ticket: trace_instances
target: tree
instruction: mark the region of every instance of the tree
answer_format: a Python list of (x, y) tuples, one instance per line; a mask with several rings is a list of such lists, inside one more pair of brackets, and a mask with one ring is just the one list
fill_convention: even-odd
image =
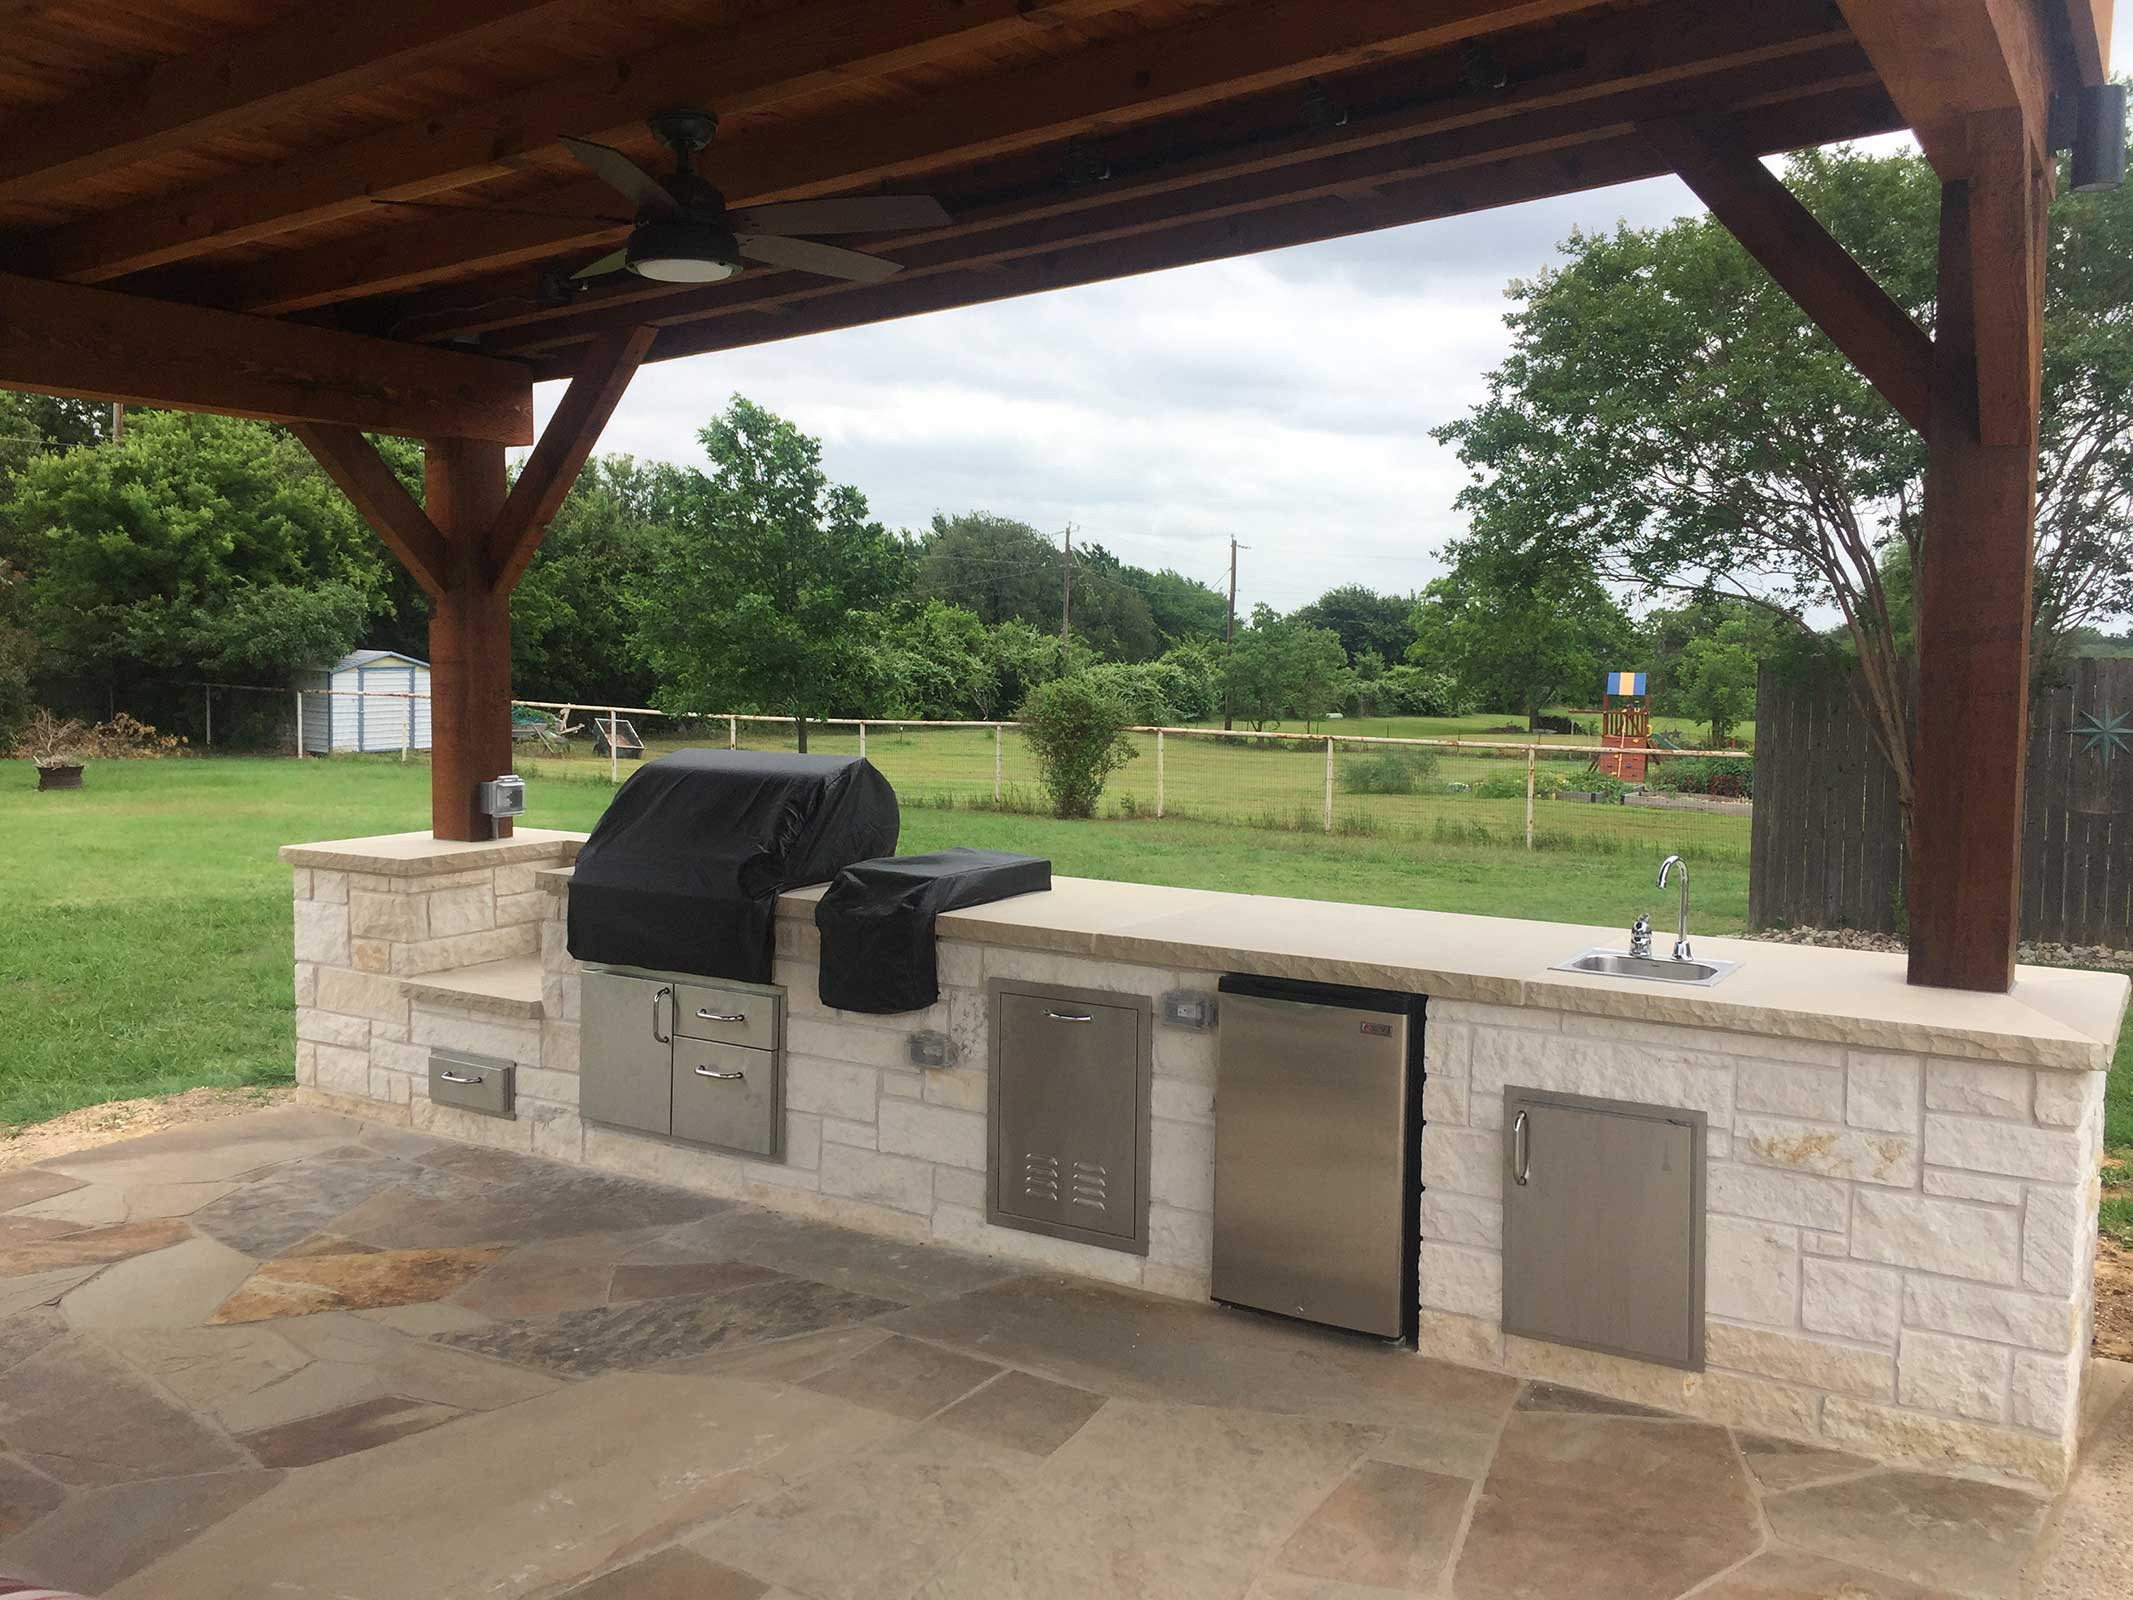
[(882, 619), (881, 660), (877, 675), (881, 689), (872, 707), (881, 714), (927, 720), (991, 717), (999, 708), (1000, 673), (989, 647), (988, 630), (973, 613), (930, 599), (921, 606), (903, 602), (894, 615)]
[(658, 538), (643, 570), (626, 584), (639, 650), (660, 681), (652, 702), (673, 711), (764, 710), (793, 717), (800, 750), (807, 749), (807, 722), (862, 703), (880, 670), (874, 612), (904, 591), (910, 562), (904, 545), (871, 518), (858, 489), (829, 483), (821, 465), (821, 445), (784, 419), (736, 394), (725, 412), (698, 433), (712, 470), (688, 470), (676, 496), (676, 524)]
[(1138, 754), (1127, 729), (1132, 715), (1114, 687), (1087, 672), (1078, 672), (1038, 686), (1022, 704), (1017, 715), (1039, 767), (1040, 780), (1060, 818), (1092, 817), (1108, 776)]
[[(1061, 545), (1026, 523), (984, 512), (969, 512), (950, 518), (937, 514), (918, 544), (914, 596), (920, 600), (935, 599), (972, 611), (989, 625), (1016, 620), (1057, 636), (1061, 630), (1065, 559)], [(1154, 658), (1166, 644), (1141, 588), (1150, 575), (1126, 566), (1100, 544), (1076, 543), (1071, 621), (1073, 639), (1109, 659), (1136, 661)]]
[(1255, 608), (1249, 625), (1237, 633), (1225, 672), (1225, 690), (1235, 713), (1259, 732), (1287, 717), (1304, 717), (1309, 725), (1339, 706), (1351, 691), (1352, 679), (1338, 636), (1329, 629), (1312, 627), (1261, 604)]
[[(1769, 610), (1809, 637), (1818, 611), (1839, 613), (1864, 702), (1907, 805), (1911, 788), (1906, 622), (1886, 578), (1927, 558), (1922, 517), (1923, 444), (1713, 218), (1699, 216), (1656, 229), (1570, 237), (1562, 267), (1511, 286), (1513, 353), (1491, 376), (1489, 396), (1469, 416), (1438, 431), (1477, 475), (1458, 503), (1474, 516), (1474, 539), (1508, 553), (1584, 562), (1650, 593), (1735, 594)], [(2133, 606), (2133, 327), (2133, 192), (2074, 194), (2063, 191), (2051, 210), (2035, 615), (2045, 667), (2066, 630)], [(1843, 148), (1789, 157), (1788, 185), (1896, 300), (1926, 321), (1934, 296), (1939, 180), (1917, 155), (1878, 157)]]
[(1522, 713), (1532, 729), (1540, 712), (1566, 694), (1596, 694), (1603, 675), (1629, 647), (1631, 629), (1627, 616), (1590, 572), (1572, 564), (1504, 550), (1480, 537), (1450, 543), (1451, 571), (1427, 585), (1412, 614), (1417, 641), (1408, 654), (1414, 665), (1453, 676), (1467, 699), (1490, 709)]
[(1732, 726), (1755, 715), (1759, 661), (1749, 624), (1739, 618), (1720, 623), (1716, 631), (1691, 637), (1681, 652), (1675, 675), (1676, 699), (1683, 712), (1710, 724), (1709, 745), (1718, 749), (1730, 735)]
[(1195, 639), (1220, 639), (1227, 619), (1227, 597), (1221, 590), (1168, 568), (1152, 572), (1128, 566), (1122, 571), (1142, 594), (1166, 650)]
[(1294, 614), (1305, 626), (1330, 628), (1338, 635), (1349, 663), (1359, 665), (1363, 652), (1374, 652), (1382, 662), (1403, 660), (1414, 638), (1410, 617), (1415, 597), (1383, 594), (1363, 584), (1350, 584), (1332, 588)]

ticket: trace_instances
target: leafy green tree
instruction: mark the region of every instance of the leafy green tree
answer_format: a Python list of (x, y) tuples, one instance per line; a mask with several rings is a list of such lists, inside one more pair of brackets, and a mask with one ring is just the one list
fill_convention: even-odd
[(1331, 628), (1339, 637), (1349, 662), (1357, 666), (1364, 651), (1374, 652), (1382, 661), (1402, 661), (1414, 639), (1410, 617), (1415, 597), (1380, 593), (1363, 584), (1347, 584), (1328, 590), (1316, 600), (1300, 608), (1295, 615), (1305, 626)]
[[(1733, 594), (1774, 611), (1802, 636), (1814, 636), (1813, 614), (1838, 612), (1876, 731), (1907, 804), (1911, 781), (1906, 623), (1885, 579), (1895, 564), (1914, 569), (1924, 552), (1922, 442), (1712, 217), (1569, 238), (1562, 266), (1511, 287), (1513, 352), (1491, 376), (1489, 398), (1439, 434), (1477, 474), (1459, 501), (1474, 517), (1474, 538), (1502, 551), (1581, 563), (1652, 593)], [(2035, 613), (2045, 663), (2063, 631), (2133, 607), (2133, 318), (2133, 190), (2079, 195), (2063, 189), (2051, 212)], [(1917, 155), (1870, 156), (1848, 147), (1789, 157), (1787, 184), (1901, 305), (1929, 322), (1935, 288), (1938, 179)]]
[(1126, 730), (1132, 723), (1131, 711), (1115, 687), (1084, 670), (1039, 685), (1022, 704), (1017, 715), (1039, 767), (1040, 780), (1059, 818), (1092, 817), (1108, 776), (1136, 756), (1137, 750)]
[(1412, 615), (1417, 639), (1409, 654), (1413, 665), (1453, 676), (1468, 699), (1488, 709), (1524, 714), (1531, 729), (1541, 711), (1564, 695), (1596, 694), (1603, 676), (1630, 647), (1631, 627), (1626, 614), (1588, 570), (1571, 563), (1506, 552), (1481, 537), (1453, 541), (1447, 548), (1454, 561), (1449, 573), (1427, 585)]
[(1685, 644), (1676, 667), (1676, 698), (1685, 713), (1708, 723), (1711, 748), (1721, 747), (1737, 723), (1751, 719), (1755, 714), (1759, 660), (1750, 625), (1740, 618), (1722, 622), (1715, 632), (1697, 635)]
[(670, 710), (746, 710), (788, 715), (795, 721), (799, 749), (807, 749), (808, 721), (860, 706), (879, 680), (876, 612), (904, 591), (909, 580), (909, 552), (871, 517), (857, 488), (830, 484), (822, 468), (820, 444), (780, 417), (736, 394), (723, 414), (698, 433), (712, 470), (688, 470), (678, 492), (675, 525), (657, 540), (643, 571), (626, 585), (640, 652), (659, 680), (653, 703)]
[(1227, 598), (1222, 591), (1167, 567), (1156, 572), (1127, 566), (1123, 572), (1138, 589), (1147, 603), (1158, 634), (1167, 649), (1194, 639), (1220, 639), (1227, 620)]
[(879, 714), (925, 720), (947, 720), (991, 717), (999, 709), (1000, 674), (989, 647), (988, 630), (973, 613), (932, 599), (917, 607), (906, 602), (896, 609), (902, 614), (882, 619), (880, 688), (873, 707)]
[[(1026, 523), (984, 512), (971, 512), (952, 517), (937, 515), (918, 543), (915, 597), (940, 600), (973, 612), (989, 625), (1015, 620), (1056, 635), (1060, 632), (1065, 559), (1061, 545)], [(1140, 661), (1159, 654), (1165, 642), (1142, 590), (1150, 575), (1125, 565), (1100, 544), (1076, 543), (1071, 630), (1073, 638), (1107, 659)]]
[(1309, 726), (1345, 701), (1352, 680), (1338, 635), (1329, 629), (1313, 627), (1262, 604), (1256, 607), (1249, 625), (1237, 633), (1224, 676), (1229, 705), (1258, 732), (1289, 717), (1302, 717)]

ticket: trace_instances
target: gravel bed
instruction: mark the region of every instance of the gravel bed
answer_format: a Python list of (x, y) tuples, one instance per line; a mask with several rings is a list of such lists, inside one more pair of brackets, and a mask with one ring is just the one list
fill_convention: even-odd
[[(1747, 933), (1743, 937), (1760, 941), (1899, 954), (1907, 949), (1906, 941), (1900, 936), (1854, 929), (1796, 927)], [(2017, 960), (2026, 964), (2133, 972), (2133, 951), (2096, 946), (2024, 941), (2018, 945)]]

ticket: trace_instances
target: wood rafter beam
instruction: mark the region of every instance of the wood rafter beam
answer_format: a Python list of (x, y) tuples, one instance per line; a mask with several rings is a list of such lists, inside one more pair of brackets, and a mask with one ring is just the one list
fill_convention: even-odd
[[(1404, 179), (1351, 183), (1314, 198), (1276, 197), (1259, 206), (1195, 220), (1179, 218), (1092, 237), (1062, 234), (1048, 244), (1025, 240), (1026, 248), (905, 274), (878, 286), (795, 289), (663, 325), (652, 358), (664, 360), (1104, 281), (1196, 262), (1224, 259), (1656, 176), (1668, 169), (1648, 144), (1627, 126), (1596, 137)], [(1893, 114), (1879, 88), (1861, 85), (1770, 110), (1759, 125), (1774, 151), (1817, 137), (1862, 137), (1891, 127)], [(535, 369), (544, 377), (566, 376), (578, 359), (577, 350), (565, 347)]]
[(2050, 44), (2043, 10), (2052, 0), (1836, 0), (1935, 169), (1944, 178), (1964, 177), (1964, 127), (1970, 114), (2019, 106), (2028, 138), (2041, 151), (2045, 141), (2052, 81)]
[(120, 294), (112, 291), (0, 274), (0, 386), (93, 399), (219, 412), (276, 421), (329, 423), (394, 434), (454, 434), (516, 445), (532, 442), (530, 381), (524, 367), (488, 356), (405, 344), (367, 336)]
[(298, 422), (289, 426), (386, 546), (432, 599), (442, 596), (451, 580), (448, 543), (413, 495), (409, 493), (362, 432), (351, 427)]
[(2114, 0), (2063, 0), (2068, 20), (2068, 45), (2079, 80), (2086, 85), (2100, 85), (2109, 79)]
[(44, 276), (94, 283), (230, 245), (367, 211), (379, 200), (420, 199), (507, 174), (570, 135), (598, 138), (625, 134), (652, 111), (679, 105), (704, 105), (731, 115), (849, 80), (917, 67), (955, 53), (1011, 40), (1051, 18), (1069, 19), (1117, 9), (1130, 0), (958, 0), (955, 4), (885, 5), (878, 0), (800, 0), (731, 28), (707, 31), (439, 116), (299, 152), (267, 169), (248, 170), (50, 230), (22, 246), (33, 270)]
[(319, 12), (308, 7), (292, 18), (82, 91), (67, 101), (20, 112), (0, 122), (0, 203), (55, 193), (103, 170), (272, 119), (299, 105), (366, 89), (389, 80), (450, 44), (462, 44), (536, 20), (569, 0), (382, 0), (374, 4)]
[[(716, 176), (735, 206), (844, 190), (982, 160), (1003, 158), (1086, 134), (1103, 135), (1202, 105), (1209, 83), (1235, 83), (1241, 71), (1268, 73), (1294, 39), (1273, 25), (1293, 6), (1269, 5), (1228, 21), (1224, 51), (1190, 76), (1155, 70), (1165, 60), (1193, 55), (1206, 23), (1115, 44), (970, 85), (949, 106), (927, 102), (906, 112), (876, 108), (721, 141), (714, 152)], [(1452, 127), (1516, 115), (1523, 110), (1704, 75), (1749, 62), (1804, 55), (1849, 38), (1820, 5), (1784, 0), (1739, 17), (1675, 0), (1610, 17), (1579, 32), (1573, 53), (1554, 29), (1504, 40), (1501, 51), (1512, 80), (1498, 95), (1462, 93), (1455, 54), (1409, 78), (1419, 102), (1396, 119), (1360, 115), (1335, 132), (1309, 126), (1301, 105), (1264, 103), (1267, 118), (1295, 129), (1287, 141), (1297, 160), (1326, 149), (1353, 148), (1427, 126)], [(228, 306), (278, 314), (416, 286), (430, 279), (542, 260), (570, 249), (611, 246), (627, 229), (587, 218), (614, 213), (615, 196), (597, 181), (577, 181), (513, 203), (512, 211), (466, 210), (424, 218), (376, 235), (358, 252), (334, 243), (268, 259), (201, 285)], [(1274, 97), (1293, 99), (1293, 86), (1283, 74)]]
[(487, 540), (495, 587), (507, 593), (514, 588), (655, 338), (656, 329), (641, 326), (599, 337), (585, 347), (570, 385), (511, 489)]
[(1643, 124), (1640, 130), (1666, 162), (1888, 401), (1922, 435), (1929, 427), (1932, 361), (1931, 340), (1902, 307), (1880, 287), (1728, 125), (1669, 118)]

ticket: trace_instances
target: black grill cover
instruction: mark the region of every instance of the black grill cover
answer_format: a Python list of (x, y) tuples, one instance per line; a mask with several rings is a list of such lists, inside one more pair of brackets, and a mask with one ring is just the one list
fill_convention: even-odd
[(829, 880), (850, 863), (893, 850), (900, 830), (895, 791), (870, 763), (859, 757), (687, 749), (650, 762), (624, 782), (578, 855), (569, 899), (568, 948), (581, 961), (665, 969), (752, 982), (771, 980), (776, 896), (786, 889)]
[(928, 1008), (938, 997), (934, 922), (937, 914), (1051, 888), (1050, 861), (997, 851), (956, 848), (936, 853), (861, 861), (840, 871), (815, 910), (822, 946), (819, 991), (823, 1004), (838, 1009), (871, 1013), (894, 1013)]

